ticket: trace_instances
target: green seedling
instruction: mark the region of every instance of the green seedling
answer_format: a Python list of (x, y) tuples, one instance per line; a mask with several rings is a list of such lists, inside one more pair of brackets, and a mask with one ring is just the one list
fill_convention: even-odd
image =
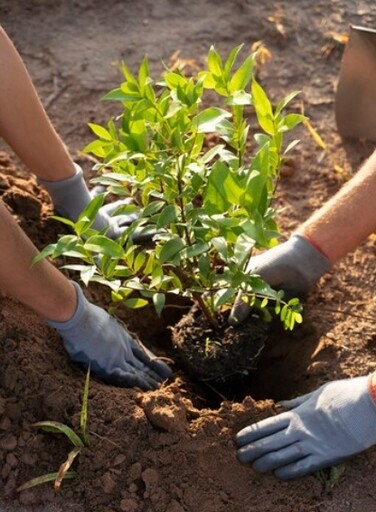
[[(212, 46), (207, 54), (207, 68), (188, 78), (180, 71), (167, 69), (159, 81), (155, 81), (150, 77), (148, 59), (143, 59), (136, 76), (123, 64), (124, 83), (105, 96), (105, 100), (119, 102), (120, 114), (105, 126), (89, 124), (97, 138), (84, 149), (102, 162), (95, 166), (98, 175), (92, 182), (107, 186), (107, 191), (122, 198), (133, 197), (133, 203), (119, 208), (116, 214), (136, 214), (137, 218), (116, 241), (109, 239), (104, 230), (98, 233), (92, 227), (95, 216), (104, 201), (104, 196), (95, 197), (76, 222), (60, 219), (70, 226), (75, 234), (62, 236), (57, 243), (47, 246), (36, 259), (65, 255), (80, 260), (65, 267), (79, 272), (83, 283), (98, 282), (111, 288), (113, 302), (132, 308), (141, 308), (152, 301), (158, 314), (164, 309), (167, 294), (183, 295), (198, 305), (214, 329), (218, 324), (218, 315), (231, 307), (239, 291), (250, 305), (261, 310), (269, 309), (280, 317), (285, 327), (289, 329), (302, 321), (301, 306), (297, 299), (284, 300), (283, 293), (275, 291), (258, 275), (246, 271), (254, 250), (267, 249), (276, 245), (279, 234), (273, 202), (281, 165), (285, 156), (299, 141), (293, 139), (284, 147), (284, 135), (306, 118), (298, 113), (286, 113), (287, 108), (298, 93), (294, 91), (273, 106), (265, 91), (254, 75), (254, 63), (258, 53), (249, 54), (236, 66), (242, 49), (242, 44), (232, 50), (225, 61)], [(146, 246), (132, 241), (135, 234), (154, 233), (153, 244)]]
[(80, 432), (76, 433), (72, 428), (60, 422), (52, 421), (43, 421), (32, 424), (32, 428), (39, 428), (47, 432), (55, 434), (62, 434), (66, 436), (74, 447), (68, 454), (67, 458), (60, 466), (58, 471), (39, 476), (28, 481), (17, 488), (18, 492), (34, 487), (38, 485), (52, 481), (54, 482), (54, 491), (59, 492), (63, 479), (71, 479), (76, 476), (76, 472), (70, 470), (73, 463), (76, 458), (85, 447), (89, 446), (89, 440), (87, 430), (87, 424), (88, 398), (90, 379), (90, 368), (89, 366), (86, 376), (80, 416)]

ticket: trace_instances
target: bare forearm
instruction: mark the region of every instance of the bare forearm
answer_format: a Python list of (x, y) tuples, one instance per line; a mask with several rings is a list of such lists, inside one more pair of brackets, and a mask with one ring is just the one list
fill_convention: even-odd
[(5, 32), (0, 25), (0, 135), (14, 150), (30, 171), (39, 177), (48, 180), (54, 180), (63, 179), (73, 175), (75, 171), (72, 160), (66, 148), (50, 122), (36, 92), (26, 68), (19, 54)]
[(376, 150), (371, 157), (366, 161), (358, 172), (349, 182), (345, 184), (339, 192), (303, 224), (298, 231), (313, 240), (322, 250), (333, 264), (342, 257), (356, 248), (363, 240), (376, 231)]
[(69, 280), (48, 261), (44, 260), (32, 267), (32, 260), (38, 252), (36, 248), (16, 223), (0, 200), (0, 289), (29, 307), (47, 319), (57, 321), (66, 321), (73, 315), (76, 305), (76, 295), (74, 289)]

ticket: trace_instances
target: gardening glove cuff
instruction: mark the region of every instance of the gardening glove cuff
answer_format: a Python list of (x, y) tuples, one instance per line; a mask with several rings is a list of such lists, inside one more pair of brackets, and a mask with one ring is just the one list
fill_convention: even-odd
[(77, 305), (76, 310), (72, 318), (65, 322), (47, 321), (48, 325), (56, 329), (62, 337), (65, 348), (73, 361), (86, 365), (90, 365), (94, 374), (107, 381), (114, 384), (127, 387), (137, 386), (145, 390), (157, 388), (162, 381), (171, 375), (171, 371), (167, 365), (146, 349), (129, 334), (118, 321), (101, 308), (89, 302), (85, 297), (78, 283), (72, 282), (77, 294)]
[(251, 462), (255, 470), (262, 472), (273, 471), (280, 478), (287, 479), (299, 477), (341, 462), (348, 457), (361, 452), (376, 443), (376, 374), (331, 382), (310, 393), (292, 400), (280, 402), (288, 411), (249, 426), (238, 433), (236, 441), (239, 447), (238, 456), (242, 462)]
[[(252, 258), (251, 259), (247, 269), (248, 272), (259, 275), (271, 286), (275, 289), (282, 289), (285, 293), (285, 298), (300, 297), (306, 295), (324, 273), (330, 270), (331, 264), (327, 257), (317, 249), (305, 238), (301, 234), (297, 233), (292, 235), (288, 241), (284, 242), (265, 252)], [(235, 324), (244, 321), (249, 314), (250, 308), (242, 299), (242, 294), (240, 293), (237, 298), (229, 319), (230, 323)]]
[[(76, 171), (74, 175), (66, 179), (54, 181), (49, 181), (38, 178), (38, 184), (42, 185), (47, 191), (51, 197), (56, 212), (60, 215), (76, 222), (81, 212), (85, 209), (92, 199), (95, 194), (91, 194), (85, 182), (82, 169), (78, 164), (74, 164)], [(107, 228), (106, 235), (115, 240), (120, 237), (123, 227), (131, 224), (136, 217), (133, 215), (124, 216), (126, 215), (111, 217), (112, 213), (121, 205), (127, 202), (126, 200), (102, 206), (96, 216), (93, 226), (97, 231)]]

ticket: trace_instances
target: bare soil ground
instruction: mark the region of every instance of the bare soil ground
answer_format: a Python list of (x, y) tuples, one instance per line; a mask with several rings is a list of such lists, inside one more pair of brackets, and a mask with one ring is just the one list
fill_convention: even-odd
[[(37, 432), (29, 427), (32, 422), (49, 419), (77, 426), (84, 375), (68, 358), (58, 338), (37, 316), (9, 298), (0, 298), (0, 493), (3, 511), (146, 512), (371, 512), (376, 511), (376, 450), (372, 449), (346, 463), (344, 473), (338, 482), (313, 476), (285, 483), (268, 474), (261, 476), (236, 460), (233, 437), (238, 428), (277, 412), (276, 400), (299, 395), (333, 379), (366, 374), (376, 369), (375, 288), (375, 238), (370, 238), (326, 275), (305, 302), (305, 323), (290, 335), (276, 331), (264, 352), (257, 372), (240, 388), (216, 389), (193, 381), (177, 367), (172, 380), (158, 391), (148, 393), (111, 387), (93, 379), (89, 403), (89, 425), (91, 445), (74, 465), (79, 478), (65, 482), (56, 496), (49, 484), (17, 494), (16, 487), (32, 477), (56, 470), (67, 454), (69, 444), (60, 437)], [(301, 139), (290, 167), (284, 174), (277, 195), (282, 210), (280, 224), (285, 237), (340, 187), (374, 148), (371, 143), (341, 140), (334, 125), (334, 96), (343, 48), (333, 37), (347, 32), (349, 23), (376, 27), (376, 4), (359, 0), (255, 2), (248, 0), (157, 0), (106, 0), (68, 0), (62, 3), (51, 0), (0, 0), (0, 20), (23, 56), (48, 113), (74, 156), (89, 174), (93, 162), (79, 152), (91, 138), (86, 122), (105, 123), (115, 107), (99, 100), (104, 93), (117, 86), (121, 78), (117, 65), (123, 59), (134, 69), (146, 52), (156, 74), (178, 49), (182, 58), (194, 59), (199, 65), (211, 43), (224, 53), (237, 44), (263, 40), (274, 57), (262, 70), (260, 79), (273, 98), (278, 99), (294, 89), (301, 89), (305, 112), (328, 146), (324, 152), (303, 128), (298, 132)], [(19, 222), (39, 248), (54, 240), (64, 228), (47, 218), (52, 212), (48, 197), (5, 145), (0, 156), (0, 194)], [(173, 316), (157, 321), (152, 314), (125, 315), (128, 324), (157, 352), (171, 355), (166, 326), (174, 320)], [(104, 306), (107, 300), (101, 290), (88, 289), (88, 296)], [(336, 173), (335, 164), (344, 170)]]

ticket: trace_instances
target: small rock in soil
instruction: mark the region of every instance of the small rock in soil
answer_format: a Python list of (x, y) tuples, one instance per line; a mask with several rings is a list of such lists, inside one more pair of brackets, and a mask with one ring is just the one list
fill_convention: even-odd
[(11, 422), (9, 418), (5, 416), (0, 422), (0, 430), (5, 431), (11, 428)]
[(122, 465), (125, 461), (126, 460), (126, 456), (124, 454), (121, 454), (117, 455), (113, 463), (113, 466), (118, 466)]
[(167, 509), (166, 512), (184, 512), (184, 508), (175, 500), (172, 500), (169, 504)]
[(123, 512), (137, 512), (140, 510), (139, 503), (136, 499), (132, 498), (126, 498), (121, 501), (120, 506), (120, 510)]
[(102, 480), (103, 490), (105, 494), (111, 494), (115, 488), (116, 487), (116, 483), (112, 476), (110, 472), (108, 471), (103, 475)]
[(142, 480), (143, 480), (145, 484), (145, 488), (144, 497), (146, 498), (150, 498), (156, 490), (158, 486), (159, 479), (159, 475), (158, 472), (151, 468), (147, 468), (142, 474)]
[(36, 465), (38, 457), (37, 456), (37, 455), (30, 453), (24, 453), (21, 457), (21, 461), (25, 464), (31, 466), (32, 466)]
[(8, 477), (10, 473), (12, 468), (11, 467), (7, 462), (3, 467), (1, 471), (1, 476), (4, 480)]
[(21, 407), (16, 403), (7, 403), (5, 407), (5, 414), (12, 420), (17, 420), (21, 418), (22, 412)]
[(7, 435), (2, 439), (0, 441), (0, 448), (4, 449), (2, 450), (12, 451), (16, 448), (17, 444), (17, 439), (15, 436), (11, 435)]
[(18, 461), (16, 457), (13, 453), (9, 453), (6, 458), (6, 462), (14, 469), (17, 466), (18, 462)]
[(142, 471), (142, 467), (141, 463), (137, 462), (138, 463), (135, 463), (130, 467), (128, 472), (129, 480), (129, 481), (133, 481), (137, 480), (141, 478)]

